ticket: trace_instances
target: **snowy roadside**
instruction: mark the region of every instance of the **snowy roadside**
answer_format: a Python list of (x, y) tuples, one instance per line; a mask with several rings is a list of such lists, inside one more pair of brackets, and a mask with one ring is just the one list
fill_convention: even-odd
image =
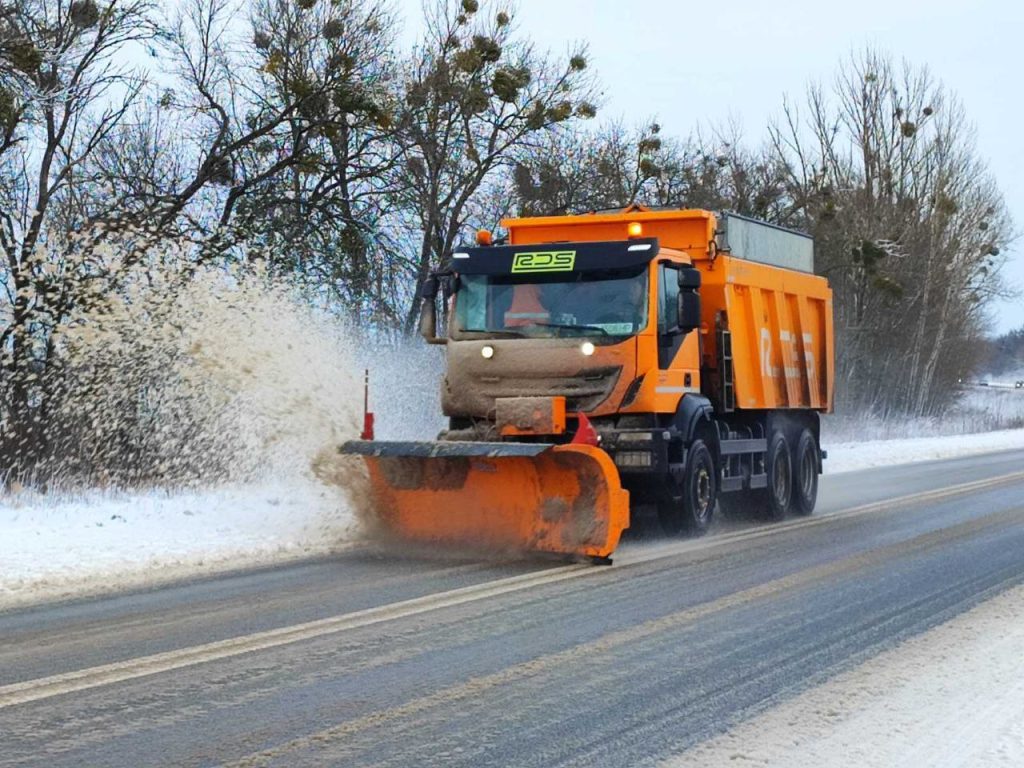
[(853, 442), (829, 443), (825, 437), (823, 448), (828, 451), (828, 458), (824, 463), (825, 474), (834, 474), (879, 466), (886, 466), (972, 455), (1024, 448), (1024, 428), (981, 433), (953, 435), (938, 437), (907, 438)]
[(335, 551), (356, 537), (357, 524), (340, 491), (312, 481), (237, 487), (173, 494), (158, 491), (142, 494), (94, 492), (60, 500), (27, 493), (0, 499), (0, 609), (82, 595), (114, 592), (234, 569), (306, 558)]
[(978, 606), (972, 610), (758, 716), (664, 764), (662, 768), (749, 766), (756, 768), (792, 766), (840, 767), (941, 766), (948, 768), (992, 768), (1024, 765), (1024, 678), (1020, 674), (1021, 650), (1024, 646), (1024, 587), (1018, 587)]
[[(144, 587), (201, 575), (328, 554), (352, 543), (358, 536), (358, 525), (340, 489), (310, 479), (284, 483), (245, 486), (187, 493), (114, 494), (98, 491), (64, 499), (23, 493), (0, 499), (0, 609), (76, 596)], [(1024, 447), (1023, 429), (971, 435), (828, 444), (827, 474), (866, 468)]]

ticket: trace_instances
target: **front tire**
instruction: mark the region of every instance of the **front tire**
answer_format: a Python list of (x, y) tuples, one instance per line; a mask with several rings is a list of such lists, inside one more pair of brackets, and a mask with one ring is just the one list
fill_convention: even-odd
[(817, 498), (820, 461), (820, 452), (817, 441), (810, 429), (803, 429), (797, 444), (793, 469), (792, 511), (796, 514), (802, 516), (808, 516), (813, 513)]
[(717, 500), (717, 478), (713, 457), (705, 442), (698, 439), (693, 441), (687, 453), (684, 474), (679, 487), (670, 481), (670, 490), (666, 498), (658, 504), (659, 521), (665, 533), (675, 536), (685, 534), (700, 535), (707, 532)]

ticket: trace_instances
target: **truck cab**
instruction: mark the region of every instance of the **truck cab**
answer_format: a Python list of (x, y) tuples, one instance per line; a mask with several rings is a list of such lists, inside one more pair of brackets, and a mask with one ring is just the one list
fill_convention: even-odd
[[(498, 399), (563, 396), (569, 413), (584, 413), (595, 423), (621, 414), (672, 411), (684, 391), (699, 392), (699, 294), (700, 275), (683, 252), (661, 249), (656, 239), (619, 242), (566, 244), (560, 251), (495, 247), (458, 251), (453, 256), (452, 303), (448, 328), (447, 372), (442, 390), (442, 405), (449, 418), (492, 422)], [(657, 395), (673, 395), (659, 403)]]

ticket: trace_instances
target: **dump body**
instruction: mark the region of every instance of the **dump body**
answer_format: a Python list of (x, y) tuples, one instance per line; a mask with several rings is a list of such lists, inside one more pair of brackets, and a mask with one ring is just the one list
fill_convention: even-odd
[(811, 409), (821, 412), (831, 412), (833, 395), (833, 336), (831, 291), (823, 278), (770, 266), (721, 254), (713, 260), (701, 260), (696, 263), (703, 273), (702, 296), (704, 356), (711, 370), (721, 368), (721, 330), (730, 335), (733, 375), (734, 401), (728, 404), (716, 381), (704, 388), (720, 407), (740, 409)]

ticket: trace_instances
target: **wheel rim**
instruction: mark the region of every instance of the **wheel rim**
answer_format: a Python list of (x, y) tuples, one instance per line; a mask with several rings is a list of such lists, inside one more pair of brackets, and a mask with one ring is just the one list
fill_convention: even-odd
[(695, 489), (696, 499), (696, 508), (699, 519), (703, 520), (706, 516), (710, 505), (711, 493), (711, 483), (710, 474), (706, 467), (702, 466), (697, 472)]
[(805, 499), (810, 499), (813, 494), (817, 468), (816, 469), (814, 451), (808, 448), (801, 458), (801, 491)]
[(774, 465), (773, 490), (777, 502), (782, 506), (788, 502), (787, 495), (789, 488), (789, 468), (788, 457), (783, 451), (776, 454)]

